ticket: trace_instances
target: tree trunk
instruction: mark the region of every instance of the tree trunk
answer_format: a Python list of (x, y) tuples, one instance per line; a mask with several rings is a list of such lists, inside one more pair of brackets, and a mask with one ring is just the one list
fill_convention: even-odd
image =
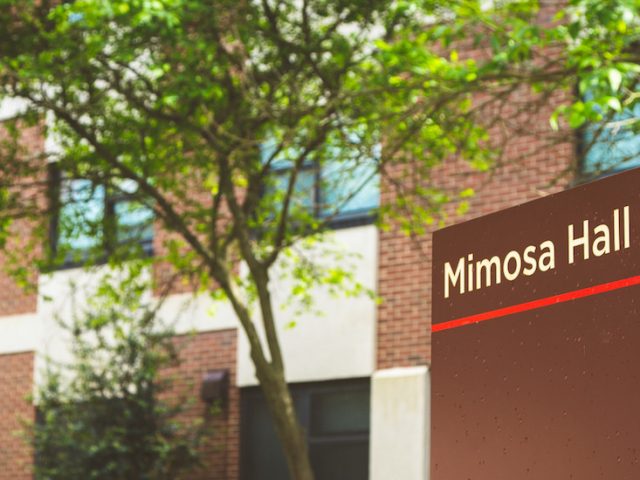
[(214, 278), (218, 280), (228, 297), (244, 329), (251, 348), (251, 357), (256, 370), (256, 375), (265, 397), (267, 406), (270, 413), (287, 462), (291, 480), (314, 480), (314, 475), (311, 467), (306, 437), (305, 433), (298, 420), (291, 395), (285, 378), (284, 363), (277, 332), (269, 287), (269, 276), (268, 267), (258, 262), (250, 245), (250, 231), (246, 229), (247, 223), (242, 210), (236, 201), (230, 176), (221, 175), (227, 181), (221, 182), (221, 188), (226, 192), (230, 208), (235, 218), (239, 246), (242, 257), (249, 267), (251, 278), (256, 288), (269, 354), (269, 359), (265, 356), (265, 352), (256, 328), (246, 305), (241, 302), (227, 273), (220, 265), (214, 262), (210, 266)]
[(256, 373), (266, 399), (267, 405), (275, 425), (276, 432), (280, 440), (292, 480), (314, 480), (314, 475), (310, 463), (307, 441), (305, 433), (298, 420), (289, 388), (286, 382), (284, 361), (278, 337), (270, 291), (268, 269), (262, 266), (255, 266), (251, 270), (252, 277), (257, 291), (266, 339), (271, 360), (267, 362), (257, 362), (256, 367)]
[(257, 375), (269, 410), (288, 465), (291, 480), (314, 480), (314, 475), (310, 463), (306, 435), (297, 418), (291, 394), (285, 380), (283, 372), (277, 372), (273, 365), (269, 364), (257, 369)]
[(314, 475), (310, 463), (305, 432), (298, 421), (289, 389), (285, 379), (284, 367), (278, 342), (274, 330), (272, 311), (268, 291), (264, 286), (267, 282), (263, 283), (259, 289), (262, 293), (263, 318), (267, 318), (265, 329), (271, 329), (270, 355), (278, 360), (270, 362), (265, 356), (261, 340), (247, 308), (240, 301), (224, 272), (216, 271), (221, 285), (225, 290), (230, 301), (247, 336), (250, 346), (251, 356), (259, 383), (265, 397), (267, 406), (274, 424), (277, 435), (283, 450), (290, 474), (290, 480), (314, 480)]

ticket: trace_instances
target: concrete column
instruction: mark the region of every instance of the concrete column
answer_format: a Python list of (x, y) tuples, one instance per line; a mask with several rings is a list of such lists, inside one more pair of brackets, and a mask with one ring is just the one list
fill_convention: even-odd
[(419, 367), (395, 368), (375, 372), (372, 378), (371, 401), (370, 474), (370, 480), (429, 480), (430, 422), (430, 381), (428, 368), (424, 365)]

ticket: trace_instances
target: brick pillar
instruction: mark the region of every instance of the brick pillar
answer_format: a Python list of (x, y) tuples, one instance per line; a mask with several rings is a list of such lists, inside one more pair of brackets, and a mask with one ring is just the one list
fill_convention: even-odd
[(24, 432), (23, 421), (34, 421), (34, 408), (26, 399), (32, 393), (34, 362), (34, 356), (33, 352), (22, 353), (0, 355), (0, 480), (28, 480), (32, 478), (31, 469), (33, 457), (32, 450), (21, 436)]
[[(240, 407), (239, 390), (235, 384), (236, 368), (237, 329), (224, 330), (179, 336), (176, 340), (181, 362), (178, 367), (166, 372), (173, 380), (174, 394), (197, 399), (196, 404), (184, 419), (204, 418), (210, 435), (203, 450), (205, 469), (186, 476), (190, 480), (239, 480), (239, 435)], [(229, 386), (227, 406), (221, 412), (211, 415), (205, 414), (206, 406), (199, 398), (201, 382), (204, 374), (209, 370), (217, 370), (226, 368), (229, 372)]]

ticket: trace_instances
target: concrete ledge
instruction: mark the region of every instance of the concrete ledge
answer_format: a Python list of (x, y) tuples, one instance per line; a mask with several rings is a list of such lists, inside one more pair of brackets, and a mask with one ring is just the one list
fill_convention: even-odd
[(371, 411), (370, 476), (370, 480), (429, 480), (430, 421), (430, 380), (428, 366), (397, 368), (378, 371), (372, 376)]

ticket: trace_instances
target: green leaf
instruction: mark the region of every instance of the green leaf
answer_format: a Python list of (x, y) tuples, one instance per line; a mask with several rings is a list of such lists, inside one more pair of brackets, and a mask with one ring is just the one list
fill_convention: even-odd
[(616, 97), (606, 97), (606, 104), (612, 109), (618, 112), (619, 112), (623, 109), (622, 108), (620, 100)]
[(549, 122), (550, 126), (554, 132), (559, 130), (559, 126), (558, 119), (560, 113), (557, 109), (550, 117)]
[(610, 68), (607, 72), (608, 77), (610, 85), (613, 91), (617, 91), (620, 87), (622, 80), (622, 75), (620, 71), (614, 68)]
[(583, 112), (572, 110), (569, 115), (569, 126), (574, 129), (578, 128), (583, 125), (586, 121), (586, 117)]
[(475, 190), (472, 188), (467, 188), (463, 190), (459, 193), (460, 198), (469, 198), (474, 196), (475, 194)]
[(456, 213), (459, 215), (463, 215), (468, 212), (470, 206), (468, 201), (463, 201), (458, 204), (458, 205), (456, 209)]
[(123, 14), (127, 14), (130, 10), (130, 6), (128, 3), (124, 2), (123, 3), (119, 3), (117, 6), (118, 13)]

